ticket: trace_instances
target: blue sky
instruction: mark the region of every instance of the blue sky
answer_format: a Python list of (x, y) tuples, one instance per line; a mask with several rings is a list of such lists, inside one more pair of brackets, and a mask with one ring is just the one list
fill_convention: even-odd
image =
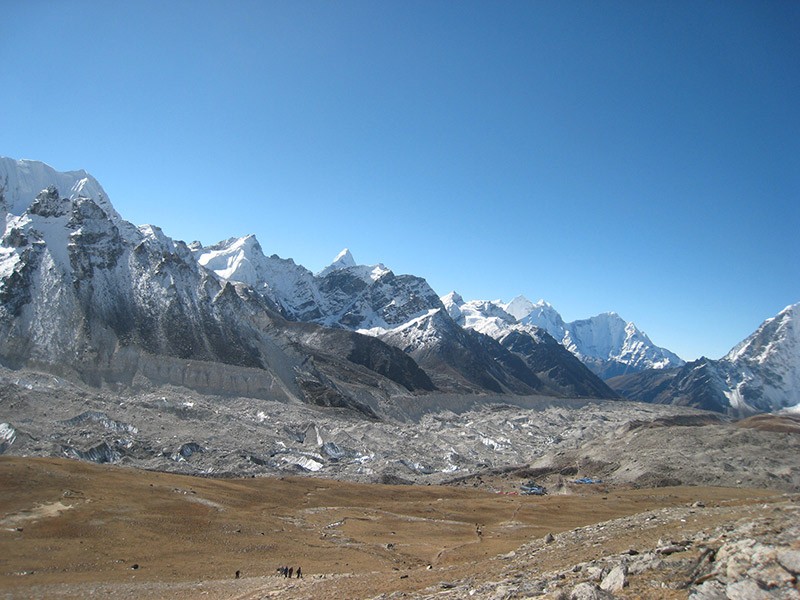
[(568, 321), (613, 310), (686, 359), (718, 357), (787, 305), (800, 299), (800, 2), (780, 1), (445, 2), (271, 2), (0, 0), (0, 81), (0, 155), (41, 160), (60, 170), (87, 169), (102, 183), (120, 214), (136, 224), (159, 224), (170, 237), (207, 243), (255, 232), (264, 249), (319, 271), (345, 246), (364, 264), (384, 263), (396, 272), (422, 275), (442, 295), (454, 289), (468, 299), (510, 299), (519, 294), (549, 300)]

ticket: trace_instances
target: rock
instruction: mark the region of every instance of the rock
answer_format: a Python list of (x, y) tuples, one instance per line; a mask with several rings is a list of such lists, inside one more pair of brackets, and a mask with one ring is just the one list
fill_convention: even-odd
[(584, 582), (574, 587), (568, 597), (571, 600), (611, 600), (615, 597), (610, 593), (599, 588), (595, 584)]
[(604, 574), (602, 568), (597, 566), (589, 566), (586, 570), (587, 578), (591, 581), (598, 582), (602, 580)]
[(691, 505), (692, 508), (703, 508), (706, 506), (704, 502), (699, 500), (698, 500)]
[(668, 544), (670, 545), (661, 546), (656, 549), (656, 554), (668, 555), (676, 553), (685, 551), (686, 548), (684, 546), (677, 544)]
[(600, 585), (600, 589), (611, 592), (617, 592), (622, 590), (628, 584), (627, 577), (627, 567), (624, 565), (617, 565), (604, 577)]
[(727, 584), (725, 591), (727, 599), (732, 600), (768, 600), (781, 597), (781, 596), (771, 594), (770, 592), (761, 589), (755, 581), (749, 579), (745, 579), (734, 583)]
[(758, 582), (763, 588), (771, 590), (778, 588), (790, 588), (796, 579), (794, 575), (783, 568), (779, 564), (772, 563), (763, 568), (757, 569), (752, 569), (749, 573), (752, 579)]
[(778, 563), (786, 570), (795, 575), (800, 574), (800, 551), (796, 550), (783, 550), (778, 552), (777, 557)]
[(689, 594), (689, 600), (727, 600), (727, 596), (725, 591), (725, 587), (719, 581), (713, 580), (709, 580), (698, 586)]
[(489, 597), (489, 600), (506, 600), (511, 592), (512, 591), (510, 587), (506, 585), (496, 585), (498, 586), (494, 589), (494, 593)]
[(545, 543), (552, 543), (555, 539), (552, 533), (548, 533), (544, 538)]

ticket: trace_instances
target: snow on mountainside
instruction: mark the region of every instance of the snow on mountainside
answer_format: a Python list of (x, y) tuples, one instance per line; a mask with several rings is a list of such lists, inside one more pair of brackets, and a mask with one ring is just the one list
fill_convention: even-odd
[[(482, 391), (523, 394), (546, 392), (557, 395), (617, 397), (612, 390), (594, 381), (585, 385), (586, 374), (572, 368), (559, 370), (560, 376), (551, 376), (550, 353), (563, 351), (546, 344), (536, 328), (527, 327), (533, 345), (543, 345), (539, 350), (526, 346), (527, 355), (519, 356), (498, 342), (496, 332), (516, 320), (496, 304), (484, 303), (483, 312), (492, 311), (499, 324), (491, 328), (484, 314), (463, 328), (464, 323), (446, 310), (442, 302), (424, 279), (411, 275), (396, 275), (382, 264), (371, 266), (359, 265), (349, 250), (343, 250), (330, 265), (315, 276), (291, 263), (276, 271), (277, 257), (266, 258), (252, 237), (229, 240), (208, 248), (192, 246), (199, 263), (211, 269), (221, 278), (246, 284), (273, 301), (288, 318), (316, 323), (329, 327), (348, 329), (376, 337), (404, 351), (426, 370), (440, 389), (472, 393)], [(566, 373), (579, 377), (577, 381), (571, 381)], [(529, 364), (534, 355), (538, 364)]]
[(452, 317), (465, 326), (498, 338), (511, 327), (519, 331), (544, 330), (582, 361), (586, 366), (603, 379), (627, 372), (636, 372), (650, 368), (659, 369), (683, 365), (683, 361), (673, 353), (657, 346), (632, 323), (627, 323), (615, 313), (605, 313), (592, 318), (565, 323), (560, 314), (548, 303), (543, 300), (534, 303), (521, 295), (506, 304), (498, 300), (465, 302), (454, 292), (442, 298)]
[(548, 302), (541, 300), (534, 304), (529, 302), (526, 303), (520, 302), (519, 297), (511, 303), (517, 303), (517, 306), (525, 306), (530, 305), (531, 309), (527, 313), (515, 315), (520, 322), (526, 324), (534, 325), (545, 330), (557, 340), (562, 341), (567, 331), (567, 325), (563, 320), (560, 314)]
[[(521, 323), (537, 326), (545, 330), (579, 358), (593, 371), (604, 379), (630, 372), (636, 372), (651, 368), (660, 369), (684, 365), (684, 361), (670, 351), (655, 345), (644, 332), (640, 331), (634, 323), (624, 321), (618, 314), (611, 312), (601, 314), (591, 318), (565, 323), (558, 312), (549, 304), (543, 301), (531, 305), (533, 309), (526, 315), (518, 318)], [(515, 306), (527, 306), (519, 299), (514, 299)]]
[(767, 320), (750, 336), (731, 350), (720, 362), (729, 364), (727, 383), (729, 390), (726, 394), (732, 407), (751, 405), (760, 410), (795, 407), (800, 406), (800, 327), (798, 323), (800, 302), (786, 307), (776, 316)]
[(277, 305), (285, 316), (293, 320), (312, 321), (322, 316), (321, 308), (323, 300), (318, 291), (314, 275), (306, 268), (296, 264), (290, 259), (282, 259), (276, 255), (266, 256), (254, 234), (240, 238), (231, 238), (210, 247), (204, 247), (198, 242), (193, 242), (190, 247), (199, 264), (211, 270), (223, 280), (242, 283), (251, 287)]
[(20, 215), (29, 208), (30, 204), (43, 189), (54, 186), (70, 200), (74, 200), (80, 197), (90, 198), (103, 209), (105, 213), (115, 220), (121, 219), (109, 202), (103, 189), (96, 179), (83, 170), (64, 172), (58, 172), (48, 165), (34, 160), (16, 160), (0, 156), (0, 192), (5, 201), (6, 210), (15, 215)]
[(499, 301), (475, 301), (465, 302), (459, 294), (453, 292), (441, 298), (443, 303), (456, 323), (468, 329), (479, 332), (496, 340), (506, 349), (522, 358), (528, 367), (546, 384), (563, 394), (581, 396), (590, 396), (615, 399), (616, 394), (592, 372), (542, 328), (520, 322), (505, 309), (509, 307), (518, 312), (535, 306), (520, 296), (506, 306)]
[(203, 247), (194, 242), (191, 247), (199, 263), (213, 271), (224, 280), (246, 284), (267, 297), (279, 306), (284, 315), (290, 319), (355, 330), (390, 329), (422, 315), (430, 309), (439, 307), (438, 297), (423, 279), (407, 275), (397, 276), (383, 265), (367, 266), (356, 264), (349, 250), (343, 250), (330, 265), (316, 275), (291, 260), (265, 256), (254, 235), (241, 238), (232, 238), (210, 247)]
[[(343, 250), (330, 265), (314, 276), (301, 267), (284, 268), (282, 278), (275, 277), (264, 265), (281, 259), (266, 259), (257, 245), (232, 239), (209, 248), (192, 247), (200, 263), (214, 270), (222, 278), (247, 284), (276, 303), (284, 315), (292, 319), (320, 324), (327, 327), (347, 329), (375, 337), (407, 353), (430, 375), (439, 389), (464, 393), (486, 392), (529, 394), (541, 390), (542, 384), (522, 362), (490, 338), (459, 328), (446, 312), (438, 296), (423, 278), (410, 275), (396, 275), (383, 265), (358, 265), (349, 250)], [(564, 390), (549, 390), (554, 394)], [(304, 293), (298, 296), (298, 288)]]
[(736, 346), (721, 360), (700, 359), (679, 368), (656, 371), (650, 370), (609, 380), (610, 385), (627, 398), (648, 402), (692, 406), (743, 416), (759, 412), (769, 412), (785, 409), (796, 410), (800, 402), (800, 329), (797, 316), (799, 303), (787, 307), (775, 317), (766, 320), (752, 335)]
[[(516, 319), (520, 320), (535, 311), (538, 305), (533, 303), (524, 296), (521, 295), (516, 297), (506, 304), (501, 306), (505, 311)], [(538, 304), (546, 304), (543, 300)]]
[[(279, 317), (269, 299), (252, 293), (252, 289), (227, 283), (199, 264), (190, 248), (151, 226), (136, 227), (120, 218), (95, 180), (82, 171), (61, 174), (40, 163), (2, 159), (0, 166), (4, 223), (0, 246), (0, 363), (10, 368), (32, 367), (72, 376), (95, 385), (106, 383), (128, 385), (145, 381), (182, 385), (201, 391), (350, 407), (372, 416), (391, 395), (434, 388), (429, 379), (407, 355), (372, 338), (312, 325), (298, 326)], [(225, 263), (230, 273), (257, 273), (259, 265), (234, 260)], [(267, 266), (291, 271), (283, 261), (268, 261)], [(56, 184), (65, 186), (70, 195), (62, 194)]]

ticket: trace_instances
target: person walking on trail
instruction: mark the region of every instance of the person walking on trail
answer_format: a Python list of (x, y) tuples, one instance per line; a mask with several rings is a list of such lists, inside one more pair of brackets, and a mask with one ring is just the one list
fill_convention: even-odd
[(296, 575), (297, 579), (303, 578), (302, 577), (301, 567), (299, 565), (297, 568)]
[(289, 567), (288, 572), (288, 578), (291, 579), (293, 575), (294, 568), (293, 567)]

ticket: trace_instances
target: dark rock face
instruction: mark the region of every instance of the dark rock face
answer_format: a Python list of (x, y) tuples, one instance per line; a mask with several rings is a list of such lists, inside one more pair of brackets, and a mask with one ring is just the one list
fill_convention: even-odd
[(564, 395), (614, 399), (620, 396), (594, 374), (578, 359), (542, 329), (539, 342), (530, 335), (519, 331), (512, 331), (500, 340), (503, 347), (521, 357), (525, 363), (539, 378), (553, 389)]
[(430, 287), (424, 279), (410, 275), (401, 275), (397, 276), (389, 272), (376, 281), (370, 288), (368, 299), (368, 304), (371, 309), (377, 312), (384, 321), (391, 326), (400, 325), (429, 310), (442, 307), (439, 297)]
[(429, 391), (436, 389), (428, 374), (424, 372), (413, 359), (398, 349), (381, 342), (375, 338), (356, 334), (351, 335), (352, 348), (346, 357), (349, 361), (361, 365), (398, 383), (410, 391), (420, 390)]
[(43, 217), (56, 217), (65, 215), (69, 211), (71, 203), (68, 199), (62, 199), (57, 189), (53, 186), (49, 186), (48, 188), (39, 193), (30, 207), (29, 213)]
[[(23, 306), (31, 302), (31, 289), (33, 277), (39, 266), (44, 248), (43, 243), (26, 244), (20, 254), (20, 259), (18, 267), (14, 269), (8, 277), (0, 281), (0, 316), (7, 318), (19, 317)], [(19, 240), (28, 240), (25, 235)]]
[[(428, 375), (412, 358), (399, 349), (387, 344), (376, 338), (341, 329), (325, 328), (313, 324), (292, 322), (274, 318), (274, 327), (285, 335), (295, 344), (304, 348), (311, 353), (315, 367), (332, 372), (338, 369), (338, 378), (355, 383), (361, 377), (363, 383), (379, 386), (381, 381), (364, 378), (367, 373), (388, 379), (410, 392), (434, 391), (436, 388)], [(308, 366), (307, 360), (303, 365)]]
[(641, 371), (640, 369), (625, 363), (616, 360), (608, 359), (601, 359), (590, 357), (586, 357), (582, 360), (586, 366), (602, 380), (606, 380), (618, 376)]
[(689, 406), (724, 413), (731, 411), (730, 403), (722, 390), (727, 387), (718, 361), (702, 358), (676, 369), (656, 370), (652, 369), (629, 375), (616, 377), (607, 381), (610, 387), (624, 397), (634, 400), (659, 404), (673, 404), (679, 406)]
[(390, 327), (395, 327), (421, 315), (430, 310), (442, 308), (441, 302), (438, 296), (422, 278), (410, 275), (396, 275), (388, 270), (375, 279), (366, 279), (356, 268), (335, 270), (323, 276), (316, 278), (324, 306), (320, 308), (321, 317), (315, 319), (319, 322), (350, 329), (371, 328), (376, 319)]
[(520, 358), (512, 354), (490, 337), (471, 330), (466, 330), (457, 325), (443, 309), (401, 331), (391, 331), (381, 336), (382, 340), (407, 352), (430, 374), (438, 388), (449, 391), (473, 393), (483, 391), (499, 393), (532, 394), (544, 388), (538, 378), (528, 369)]

